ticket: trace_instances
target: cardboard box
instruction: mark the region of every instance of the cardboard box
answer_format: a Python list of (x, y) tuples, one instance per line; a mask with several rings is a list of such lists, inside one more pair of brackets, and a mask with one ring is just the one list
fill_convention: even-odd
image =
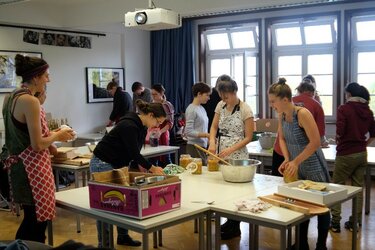
[(72, 147), (61, 147), (57, 148), (57, 154), (54, 158), (58, 159), (59, 160), (66, 160), (75, 158), (79, 155), (75, 151), (76, 148)]
[[(94, 181), (89, 181), (89, 187), (90, 207), (116, 214), (127, 216), (132, 218), (143, 219), (172, 211), (180, 208), (181, 204), (181, 180), (176, 176), (166, 176), (165, 180), (151, 184), (139, 186), (125, 186), (117, 183), (122, 183), (124, 180), (115, 179), (109, 180), (117, 175), (108, 174), (100, 181), (97, 177)], [(157, 175), (135, 172), (129, 172), (129, 180), (130, 184), (134, 181), (134, 177), (143, 175), (146, 177), (155, 176)]]
[(333, 203), (346, 198), (348, 191), (344, 188), (336, 184), (330, 183), (324, 183), (326, 186), (326, 190), (322, 191), (311, 190), (307, 189), (307, 190), (299, 188), (298, 189), (298, 185), (302, 184), (302, 180), (278, 186), (278, 194), (292, 198), (318, 204), (329, 205)]

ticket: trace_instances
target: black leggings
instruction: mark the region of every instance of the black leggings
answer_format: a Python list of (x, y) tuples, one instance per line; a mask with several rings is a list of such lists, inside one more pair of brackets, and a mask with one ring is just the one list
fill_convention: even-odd
[(35, 241), (39, 242), (44, 243), (46, 238), (45, 233), (47, 226), (47, 221), (42, 222), (38, 222), (37, 220), (35, 206), (33, 205), (23, 205), (24, 215), (23, 221), (22, 222), (16, 234), (16, 239)]

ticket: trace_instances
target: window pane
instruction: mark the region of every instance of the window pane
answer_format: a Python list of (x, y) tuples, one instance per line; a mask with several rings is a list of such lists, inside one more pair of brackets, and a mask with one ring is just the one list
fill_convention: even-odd
[(256, 63), (256, 57), (251, 56), (247, 56), (249, 57), (246, 57), (247, 63), (246, 61), (247, 65), (246, 63), (247, 69), (246, 67), (246, 72), (248, 76), (253, 76), (257, 75), (256, 68), (257, 70)]
[(359, 84), (365, 86), (367, 88), (371, 95), (374, 95), (375, 93), (375, 74), (359, 74), (357, 78)]
[(234, 79), (236, 82), (238, 87), (238, 91), (237, 93), (240, 99), (243, 100), (244, 96), (244, 88), (243, 77), (244, 73), (243, 66), (244, 62), (243, 61), (243, 57), (242, 55), (238, 55), (234, 57)]
[(235, 32), (231, 33), (231, 37), (233, 45), (233, 48), (255, 48), (255, 43), (253, 33), (252, 31), (246, 31), (242, 32)]
[(230, 59), (215, 59), (211, 60), (211, 77), (217, 77), (223, 74), (227, 74), (230, 75)]
[(325, 116), (332, 116), (333, 114), (333, 97), (331, 96), (320, 96), (320, 101), (321, 99), (323, 109), (325, 114)]
[(230, 48), (229, 41), (227, 34), (228, 33), (222, 33), (220, 34), (211, 34), (207, 35), (208, 44), (209, 50), (213, 50), (228, 49)]
[(375, 52), (360, 52), (362, 53), (358, 53), (358, 73), (375, 73), (375, 63), (374, 65)]
[(292, 27), (290, 28), (279, 28), (275, 30), (276, 36), (276, 40), (277, 46), (294, 45), (301, 45), (302, 43), (300, 28), (298, 27)]
[(316, 83), (316, 90), (318, 91), (319, 95), (333, 95), (333, 76), (331, 75), (314, 75), (314, 76)]
[[(294, 76), (282, 75), (284, 76), (279, 76), (285, 78), (287, 80), (286, 83), (291, 89), (292, 94), (293, 96), (297, 94), (296, 88), (297, 88), (301, 81), (302, 77), (301, 75), (296, 76), (292, 75)], [(274, 81), (277, 82), (277, 81), (278, 80)]]
[(257, 115), (259, 113), (258, 108), (258, 104), (257, 106), (258, 100), (258, 96), (251, 96), (246, 99), (246, 103), (249, 105), (254, 115)]
[(308, 56), (308, 70), (309, 74), (332, 74), (333, 72), (333, 55), (331, 54), (324, 54), (322, 55), (314, 55)]
[(248, 96), (256, 95), (257, 93), (257, 77), (247, 77), (246, 82), (246, 100)]
[(375, 31), (374, 33), (375, 27), (375, 21), (363, 21), (361, 22), (357, 22), (356, 25), (357, 37), (358, 41), (364, 41), (375, 40)]
[(300, 56), (280, 56), (278, 59), (278, 74), (281, 75), (302, 75), (302, 57)]
[(314, 26), (305, 26), (304, 28), (305, 34), (306, 44), (317, 44), (328, 43), (332, 43), (332, 38), (331, 25), (318, 25)]

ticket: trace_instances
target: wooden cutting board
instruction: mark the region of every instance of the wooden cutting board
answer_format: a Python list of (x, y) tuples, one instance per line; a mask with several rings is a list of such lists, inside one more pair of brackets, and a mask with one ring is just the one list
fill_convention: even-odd
[(65, 159), (53, 158), (51, 159), (53, 163), (66, 164), (70, 165), (81, 166), (88, 165), (90, 163), (90, 159), (88, 158), (83, 158), (77, 157), (79, 158), (71, 159)]
[(303, 213), (309, 215), (316, 215), (325, 213), (329, 211), (330, 210), (326, 207), (322, 205), (312, 203), (305, 201), (292, 198), (285, 196), (280, 195), (276, 193), (272, 195), (260, 196), (258, 198), (275, 206), (277, 206), (289, 209), (295, 211)]

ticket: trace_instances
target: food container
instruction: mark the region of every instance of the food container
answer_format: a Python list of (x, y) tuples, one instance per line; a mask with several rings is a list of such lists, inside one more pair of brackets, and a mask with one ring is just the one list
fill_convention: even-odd
[(218, 160), (214, 158), (210, 158), (208, 159), (208, 163), (207, 165), (208, 171), (218, 171), (219, 169), (219, 160)]
[(193, 161), (192, 162), (196, 164), (196, 168), (191, 170), (192, 172), (192, 174), (202, 174), (202, 164), (203, 166), (202, 159), (200, 158), (193, 158)]
[(336, 184), (330, 183), (323, 183), (326, 185), (326, 189), (322, 191), (306, 189), (302, 189), (297, 186), (302, 185), (303, 181), (302, 180), (298, 181), (278, 186), (278, 194), (292, 198), (318, 204), (329, 205), (333, 203), (346, 198), (348, 190), (345, 188)]
[[(145, 173), (129, 172), (129, 182), (134, 185), (126, 186), (119, 184), (118, 175), (110, 174), (102, 178), (97, 178), (88, 182), (89, 189), (90, 207), (96, 209), (137, 219), (142, 219), (169, 212), (180, 208), (181, 204), (181, 180), (176, 176), (161, 176)], [(136, 180), (139, 185), (135, 185)]]
[(271, 149), (274, 145), (277, 135), (276, 133), (268, 132), (263, 132), (265, 133), (258, 134), (259, 142), (263, 150), (264, 149)]
[(189, 155), (191, 154), (181, 154), (179, 162), (181, 167), (186, 168), (187, 165), (191, 162), (192, 162), (193, 158)]
[(221, 170), (224, 180), (230, 182), (248, 182), (252, 181), (256, 172), (257, 168), (261, 163), (260, 161), (253, 159), (245, 159), (241, 160), (235, 159), (229, 159), (228, 162), (232, 165), (220, 165)]

